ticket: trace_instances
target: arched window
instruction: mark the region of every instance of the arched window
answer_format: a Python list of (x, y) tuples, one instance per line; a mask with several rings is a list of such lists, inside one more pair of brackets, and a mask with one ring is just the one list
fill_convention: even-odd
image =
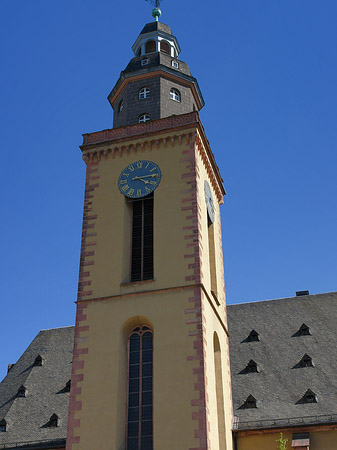
[(170, 99), (175, 101), (180, 102), (181, 100), (180, 92), (177, 89), (171, 88), (170, 93)]
[(139, 123), (143, 123), (149, 121), (150, 119), (150, 118), (149, 114), (143, 114), (139, 116)]
[(139, 47), (137, 52), (137, 56), (141, 56), (141, 47)]
[(214, 364), (216, 396), (217, 415), (218, 421), (218, 426), (219, 450), (226, 450), (225, 420), (224, 399), (223, 385), (222, 364), (221, 351), (220, 344), (218, 336), (215, 331), (213, 336), (214, 356)]
[(161, 42), (160, 40), (160, 51), (163, 53), (170, 55), (171, 48), (169, 43), (166, 41), (162, 40)]
[(122, 111), (124, 108), (124, 103), (122, 99), (119, 103), (118, 108), (118, 113), (122, 112)]
[(145, 87), (141, 89), (140, 90), (138, 95), (139, 99), (145, 99), (149, 97), (150, 95), (150, 89), (147, 87)]
[(147, 42), (145, 48), (145, 53), (151, 53), (156, 52), (156, 42), (153, 40), (151, 40)]
[(128, 404), (127, 427), (127, 450), (153, 450), (152, 397), (153, 352), (153, 332), (148, 326), (138, 326), (132, 330), (129, 336), (128, 349)]

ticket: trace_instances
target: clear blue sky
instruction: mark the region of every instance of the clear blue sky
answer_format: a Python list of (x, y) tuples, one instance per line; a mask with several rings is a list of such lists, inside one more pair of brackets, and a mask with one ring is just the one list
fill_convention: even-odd
[[(206, 102), (201, 117), (221, 171), (228, 194), (222, 209), (225, 272), (228, 303), (294, 296), (296, 290), (309, 289), (312, 294), (337, 290), (336, 198), (337, 194), (337, 97), (336, 80), (337, 0), (314, 1), (310, 0), (228, 0), (211, 2), (167, 0), (163, 3), (162, 21), (170, 25), (182, 48), (181, 59), (189, 64), (193, 75), (197, 77)], [(79, 259), (84, 179), (84, 166), (79, 148), (82, 133), (112, 127), (112, 109), (105, 99), (132, 55), (131, 47), (145, 23), (152, 21), (151, 6), (142, 0), (119, 1), (57, 0), (0, 0), (1, 89), (0, 93), (2, 214), (1, 224), (2, 244), (1, 273), (2, 277), (0, 378), (4, 375), (7, 364), (15, 361), (40, 329), (74, 324)]]

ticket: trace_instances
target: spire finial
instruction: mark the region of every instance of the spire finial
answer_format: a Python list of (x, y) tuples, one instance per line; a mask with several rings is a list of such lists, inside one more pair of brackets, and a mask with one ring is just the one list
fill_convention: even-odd
[(155, 19), (157, 23), (158, 22), (160, 17), (162, 13), (161, 14), (160, 6), (161, 0), (145, 0), (148, 1), (155, 7), (152, 11), (152, 15)]

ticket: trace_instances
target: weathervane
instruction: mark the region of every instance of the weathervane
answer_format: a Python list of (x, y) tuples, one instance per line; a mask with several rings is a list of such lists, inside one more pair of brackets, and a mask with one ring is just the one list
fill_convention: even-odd
[(151, 4), (156, 7), (152, 10), (152, 15), (155, 19), (157, 23), (158, 22), (161, 15), (160, 5), (161, 1), (161, 0), (145, 0), (151, 3)]

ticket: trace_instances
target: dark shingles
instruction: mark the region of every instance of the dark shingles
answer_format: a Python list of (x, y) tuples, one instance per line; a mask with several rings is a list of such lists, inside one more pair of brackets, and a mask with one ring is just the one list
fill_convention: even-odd
[[(273, 419), (280, 420), (286, 418), (293, 423), (325, 421), (324, 415), (332, 415), (337, 421), (337, 354), (336, 339), (337, 293), (322, 294), (234, 305), (227, 306), (230, 338), (230, 353), (234, 415), (238, 417), (242, 427), (246, 421), (265, 421)], [(308, 389), (314, 391), (318, 399), (318, 403), (306, 404), (298, 403)], [(257, 399), (258, 409), (239, 409), (250, 394)], [(251, 358), (257, 363), (261, 373), (241, 373)], [(305, 354), (309, 354), (314, 362), (314, 367), (297, 368), (297, 364)], [(259, 333), (260, 342), (250, 342), (244, 341), (253, 328)], [(303, 323), (309, 326), (311, 335), (299, 336), (295, 334)]]
[[(16, 442), (24, 442), (61, 439), (66, 437), (67, 418), (69, 399), (69, 393), (61, 392), (71, 376), (71, 367), (74, 332), (74, 327), (61, 328), (41, 331), (33, 341), (18, 361), (9, 372), (0, 385), (0, 420), (4, 418), (8, 425), (8, 431), (0, 433), (0, 444)], [(55, 428), (45, 426), (54, 412), (60, 417), (60, 426)], [(17, 398), (16, 393), (22, 384), (27, 390), (26, 398)], [(34, 361), (39, 354), (43, 357), (43, 363), (42, 367), (34, 367)]]

